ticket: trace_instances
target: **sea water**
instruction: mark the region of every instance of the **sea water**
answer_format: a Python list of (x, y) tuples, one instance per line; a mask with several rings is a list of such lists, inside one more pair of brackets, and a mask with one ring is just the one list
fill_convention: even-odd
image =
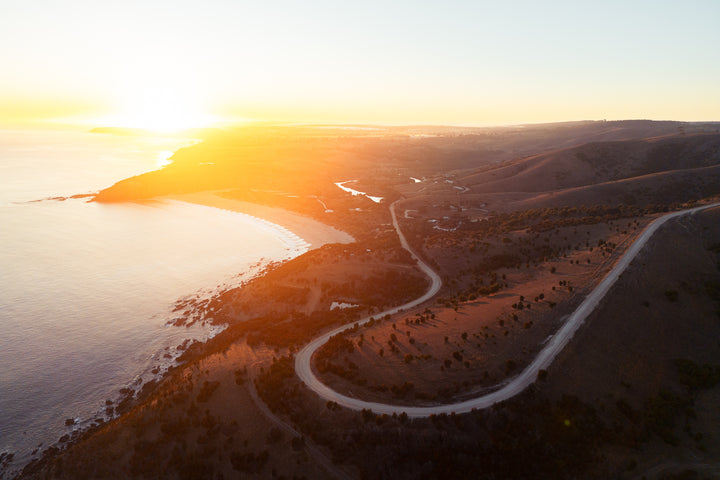
[(118, 389), (150, 380), (152, 369), (167, 367), (167, 354), (178, 354), (177, 346), (188, 338), (204, 339), (215, 333), (210, 327), (197, 325), (190, 328), (168, 326), (175, 300), (206, 295), (239, 283), (271, 261), (292, 258), (306, 249), (305, 244), (281, 229), (232, 212), (174, 201), (112, 204), (88, 203), (87, 199), (37, 200), (96, 191), (124, 178), (160, 167), (175, 150), (193, 141), (146, 137), (124, 137), (78, 132), (1, 131), (0, 136), (0, 452), (15, 452), (15, 468), (35, 457), (74, 427), (64, 426), (67, 418), (87, 421), (102, 411), (106, 399), (116, 399)]

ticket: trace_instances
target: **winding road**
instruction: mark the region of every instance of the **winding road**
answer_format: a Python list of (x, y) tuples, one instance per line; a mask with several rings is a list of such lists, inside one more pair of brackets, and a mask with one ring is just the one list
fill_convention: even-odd
[(398, 414), (405, 413), (414, 418), (440, 414), (465, 413), (475, 409), (483, 409), (510, 398), (520, 393), (535, 381), (540, 370), (547, 368), (572, 338), (577, 330), (594, 310), (620, 276), (655, 232), (668, 220), (710, 208), (720, 206), (720, 203), (697, 207), (667, 214), (654, 220), (633, 243), (614, 267), (569, 317), (566, 322), (548, 342), (533, 361), (517, 376), (497, 390), (481, 396), (461, 402), (428, 406), (404, 406), (365, 401), (340, 394), (321, 382), (312, 370), (311, 362), (314, 352), (328, 341), (330, 337), (350, 328), (355, 324), (363, 325), (373, 318), (378, 318), (414, 307), (428, 300), (438, 292), (442, 284), (440, 277), (411, 250), (399, 227), (396, 216), (394, 202), (390, 207), (393, 223), (403, 246), (417, 262), (418, 266), (431, 280), (431, 286), (423, 296), (411, 302), (343, 326), (328, 332), (316, 338), (298, 352), (295, 358), (295, 369), (298, 376), (307, 386), (322, 398), (354, 410), (368, 409), (379, 414)]

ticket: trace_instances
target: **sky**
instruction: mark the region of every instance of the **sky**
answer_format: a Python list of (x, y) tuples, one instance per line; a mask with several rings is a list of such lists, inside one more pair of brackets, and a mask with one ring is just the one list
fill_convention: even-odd
[(452, 1), (321, 1), (240, 0), (168, 1), (0, 0), (0, 125), (56, 122), (171, 129), (222, 121), (260, 120), (296, 122), (483, 125), (598, 119), (644, 118), (696, 121), (720, 120), (720, 0), (650, 1)]

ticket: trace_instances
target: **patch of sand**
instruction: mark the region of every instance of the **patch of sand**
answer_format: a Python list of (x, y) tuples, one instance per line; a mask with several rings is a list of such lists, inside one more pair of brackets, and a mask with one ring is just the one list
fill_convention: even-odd
[(255, 204), (243, 201), (220, 197), (214, 190), (194, 193), (169, 195), (161, 198), (180, 201), (242, 213), (280, 225), (284, 227), (304, 240), (314, 249), (330, 243), (351, 243), (355, 241), (353, 237), (347, 233), (313, 219), (279, 208)]

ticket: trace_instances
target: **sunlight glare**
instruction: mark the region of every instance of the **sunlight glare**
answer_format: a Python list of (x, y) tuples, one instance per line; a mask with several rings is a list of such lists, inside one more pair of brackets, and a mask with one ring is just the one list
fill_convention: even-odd
[(171, 158), (174, 152), (169, 150), (164, 150), (159, 152), (157, 157), (156, 164), (158, 168), (162, 168), (172, 163)]
[(162, 133), (172, 133), (187, 129), (214, 126), (222, 121), (219, 117), (209, 114), (196, 94), (190, 88), (178, 89), (171, 85), (152, 85), (132, 86), (125, 87), (123, 94), (118, 95), (115, 109), (116, 113), (104, 119), (103, 123), (107, 126), (144, 129)]

